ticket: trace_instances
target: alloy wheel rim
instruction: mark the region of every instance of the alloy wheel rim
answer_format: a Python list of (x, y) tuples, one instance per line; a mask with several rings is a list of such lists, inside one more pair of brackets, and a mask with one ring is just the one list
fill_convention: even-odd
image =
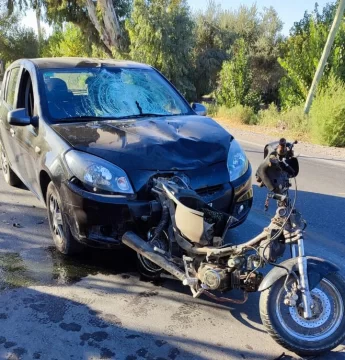
[(2, 148), (1, 151), (2, 149), (1, 154), (1, 161), (3, 172), (7, 175), (9, 171), (8, 167), (9, 167), (8, 163), (7, 158)]
[(63, 221), (61, 212), (59, 204), (57, 198), (53, 195), (50, 196), (49, 205), (49, 210), (51, 218), (51, 223), (52, 229), (56, 239), (60, 244), (63, 243)]
[(340, 325), (344, 315), (344, 303), (340, 293), (333, 283), (324, 278), (317, 287), (310, 292), (316, 304), (316, 310), (312, 319), (308, 320), (302, 317), (302, 313), (298, 307), (289, 307), (284, 304), (284, 299), (285, 289), (283, 288), (279, 291), (276, 302), (276, 314), (285, 331), (290, 335), (296, 338), (309, 342), (316, 342), (324, 339), (330, 336), (336, 332)]

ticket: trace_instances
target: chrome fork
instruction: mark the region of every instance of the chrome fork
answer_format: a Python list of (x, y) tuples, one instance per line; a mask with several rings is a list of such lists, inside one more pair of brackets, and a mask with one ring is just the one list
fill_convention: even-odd
[[(308, 272), (308, 268), (307, 259), (305, 255), (304, 242), (303, 236), (300, 236), (298, 243), (298, 267), (300, 278), (300, 289), (302, 293), (302, 297), (304, 309), (304, 318), (308, 319), (312, 318), (312, 314), (313, 302), (310, 291), (309, 287)], [(296, 255), (296, 245), (293, 245), (293, 255)]]

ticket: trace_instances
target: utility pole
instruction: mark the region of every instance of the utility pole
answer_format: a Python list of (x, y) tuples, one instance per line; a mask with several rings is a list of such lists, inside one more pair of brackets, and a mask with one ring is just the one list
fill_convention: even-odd
[(38, 1), (36, 1), (36, 10), (35, 12), (36, 16), (37, 28), (39, 44), (40, 46), (42, 41), (42, 36), (41, 19), (41, 13), (40, 2)]
[(308, 95), (305, 105), (304, 109), (304, 113), (307, 114), (309, 113), (313, 98), (315, 94), (319, 81), (320, 81), (326, 64), (337, 32), (342, 21), (345, 8), (345, 0), (340, 0), (339, 4), (332, 26), (330, 31), (321, 57), (311, 86)]

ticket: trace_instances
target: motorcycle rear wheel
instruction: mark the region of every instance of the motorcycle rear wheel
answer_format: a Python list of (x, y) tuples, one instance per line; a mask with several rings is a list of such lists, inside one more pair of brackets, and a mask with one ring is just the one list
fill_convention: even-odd
[[(286, 292), (284, 288), (285, 277), (273, 284), (272, 287), (262, 293), (260, 299), (260, 315), (263, 323), (267, 331), (277, 343), (301, 356), (306, 356), (317, 355), (332, 350), (343, 342), (345, 338), (345, 279), (337, 273), (332, 273), (325, 276), (316, 288), (311, 291), (315, 306), (313, 312), (313, 318), (308, 320), (303, 317), (303, 308), (299, 307), (290, 307), (284, 304), (284, 300)], [(291, 279), (287, 285), (289, 289), (295, 280)]]

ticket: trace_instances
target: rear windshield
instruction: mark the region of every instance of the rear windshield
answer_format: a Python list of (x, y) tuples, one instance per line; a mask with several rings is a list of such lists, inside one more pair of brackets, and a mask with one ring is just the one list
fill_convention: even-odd
[(67, 121), (93, 117), (98, 119), (118, 119), (148, 114), (165, 116), (187, 114), (192, 113), (191, 109), (181, 96), (174, 89), (159, 73), (152, 69), (124, 68), (85, 68), (81, 69), (62, 69), (41, 71), (43, 78), (49, 114), (54, 122)]

